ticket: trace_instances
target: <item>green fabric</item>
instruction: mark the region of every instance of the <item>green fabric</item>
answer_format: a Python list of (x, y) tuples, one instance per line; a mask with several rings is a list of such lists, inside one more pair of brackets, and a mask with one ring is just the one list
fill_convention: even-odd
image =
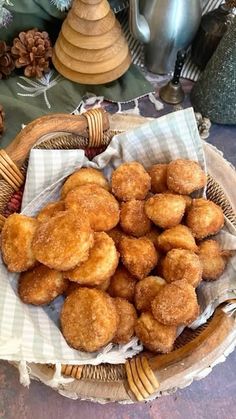
[[(48, 108), (43, 92), (35, 97), (29, 96), (23, 97), (18, 94), (36, 94), (42, 86), (41, 81), (33, 80), (37, 85), (34, 91), (27, 91), (18, 85), (18, 83), (24, 85), (26, 89), (33, 88), (30, 84), (30, 80), (21, 80), (22, 71), (18, 69), (18, 74), (14, 74), (8, 79), (4, 80), (0, 80), (0, 102), (4, 107), (6, 115), (6, 131), (0, 141), (0, 147), (6, 146), (15, 136), (21, 128), (21, 124), (25, 124), (38, 117), (50, 113), (62, 112), (69, 113), (74, 111), (77, 107), (86, 93), (91, 93), (114, 102), (126, 102), (145, 95), (153, 91), (153, 87), (144, 77), (136, 67), (132, 65), (125, 75), (116, 81), (105, 85), (93, 86), (88, 86), (75, 83), (68, 80), (61, 76), (55, 85), (47, 89), (47, 95), (51, 108)], [(48, 30), (52, 39), (56, 40), (65, 13), (60, 12), (56, 7), (51, 4), (50, 0), (14, 0), (14, 7), (7, 7), (13, 12), (13, 23), (6, 29), (0, 29), (0, 38), (11, 43), (13, 38), (21, 31), (36, 27), (40, 30)], [(51, 81), (59, 74), (54, 70)]]
[(14, 7), (6, 6), (13, 16), (13, 20), (11, 24), (6, 28), (0, 28), (0, 39), (4, 40), (10, 43), (15, 36), (22, 30), (27, 30), (32, 28), (37, 27), (41, 30), (47, 30), (50, 34), (50, 36), (55, 37), (59, 32), (62, 19), (67, 15), (61, 12), (48, 0), (14, 0)]
[[(8, 79), (0, 81), (0, 101), (5, 109), (6, 117), (6, 131), (0, 141), (0, 147), (5, 147), (15, 136), (21, 128), (21, 124), (26, 124), (36, 118), (45, 114), (61, 112), (70, 113), (74, 111), (82, 100), (83, 96), (90, 93), (101, 96), (110, 101), (121, 102), (131, 101), (135, 97), (143, 96), (152, 91), (153, 87), (146, 80), (133, 64), (127, 73), (117, 81), (103, 86), (89, 86), (73, 83), (61, 76), (54, 70), (51, 79), (53, 81), (58, 76), (57, 84), (47, 89), (46, 93), (51, 109), (48, 108), (43, 92), (35, 97), (29, 96), (23, 97), (18, 94), (33, 94), (43, 87), (39, 81), (33, 80), (38, 85), (33, 92), (28, 92), (17, 83), (19, 83), (26, 88), (34, 88), (29, 83), (31, 79), (23, 79), (19, 76), (13, 76)], [(14, 124), (11, 123), (14, 119)]]

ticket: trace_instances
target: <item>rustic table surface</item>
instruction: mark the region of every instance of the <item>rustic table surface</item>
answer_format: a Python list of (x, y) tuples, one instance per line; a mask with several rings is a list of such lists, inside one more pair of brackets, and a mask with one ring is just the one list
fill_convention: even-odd
[[(147, 419), (151, 418), (160, 419), (236, 419), (235, 399), (236, 391), (236, 351), (228, 357), (225, 363), (216, 366), (211, 374), (201, 381), (195, 382), (188, 388), (181, 390), (170, 396), (165, 396), (153, 402), (130, 405), (122, 405), (112, 404), (100, 405), (89, 402), (69, 400), (61, 396), (51, 389), (38, 382), (32, 382), (29, 389), (25, 388), (19, 384), (18, 371), (12, 366), (5, 362), (0, 361), (0, 418), (9, 419), (44, 419), (51, 418), (60, 419), (65, 418), (70, 419), (74, 418), (93, 419), (111, 419), (115, 418), (124, 419)], [(236, 127), (212, 125), (209, 141), (224, 153), (224, 157), (236, 167)], [(145, 116), (158, 116), (144, 98), (140, 105), (141, 113)], [(191, 87), (191, 83), (185, 82), (185, 89), (187, 93)], [(165, 107), (163, 113), (171, 111), (170, 107)], [(184, 107), (189, 105), (188, 97), (185, 102)]]

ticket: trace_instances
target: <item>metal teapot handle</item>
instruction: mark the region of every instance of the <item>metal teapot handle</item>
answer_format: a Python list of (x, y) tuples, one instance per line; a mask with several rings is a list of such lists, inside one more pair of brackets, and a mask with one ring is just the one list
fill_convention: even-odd
[(139, 9), (139, 0), (130, 0), (129, 16), (129, 20), (130, 30), (134, 37), (135, 38), (141, 42), (146, 43), (150, 42), (150, 30), (149, 25), (147, 21), (144, 16), (140, 14)]

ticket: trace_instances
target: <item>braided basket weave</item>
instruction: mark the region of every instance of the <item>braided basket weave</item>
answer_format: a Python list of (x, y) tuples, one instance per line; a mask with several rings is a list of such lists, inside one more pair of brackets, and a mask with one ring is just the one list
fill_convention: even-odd
[[(168, 393), (187, 386), (195, 379), (201, 379), (210, 372), (212, 367), (229, 354), (234, 348), (236, 340), (236, 318), (225, 314), (220, 306), (208, 322), (194, 331), (186, 328), (176, 341), (174, 349), (171, 353), (164, 355), (156, 355), (145, 352), (121, 365), (102, 364), (97, 366), (87, 365), (82, 366), (62, 365), (61, 371), (64, 376), (75, 378), (68, 384), (59, 384), (55, 387), (61, 394), (71, 398), (88, 399), (101, 402), (116, 401), (126, 403), (130, 403), (136, 400), (142, 401)], [(24, 181), (27, 169), (27, 159), (31, 147), (47, 149), (84, 149), (87, 157), (91, 159), (96, 155), (104, 151), (112, 138), (118, 131), (109, 130), (109, 117), (104, 111), (92, 110), (82, 116), (62, 115), (52, 115), (40, 118), (27, 126), (6, 149), (0, 151), (0, 214), (0, 230), (4, 224), (5, 219), (12, 213), (20, 210)], [(207, 198), (221, 206), (225, 215), (236, 228), (236, 216), (221, 187), (212, 177), (208, 175)], [(54, 365), (30, 364), (31, 377), (46, 382), (53, 378), (54, 371)]]

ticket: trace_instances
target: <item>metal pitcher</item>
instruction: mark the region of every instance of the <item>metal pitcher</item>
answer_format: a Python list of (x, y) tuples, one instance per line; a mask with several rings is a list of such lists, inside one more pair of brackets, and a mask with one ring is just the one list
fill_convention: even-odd
[(178, 50), (188, 47), (196, 33), (200, 23), (202, 13), (201, 0), (130, 0), (130, 29), (134, 37), (145, 44), (145, 62), (147, 67), (152, 73), (165, 74), (173, 70)]

